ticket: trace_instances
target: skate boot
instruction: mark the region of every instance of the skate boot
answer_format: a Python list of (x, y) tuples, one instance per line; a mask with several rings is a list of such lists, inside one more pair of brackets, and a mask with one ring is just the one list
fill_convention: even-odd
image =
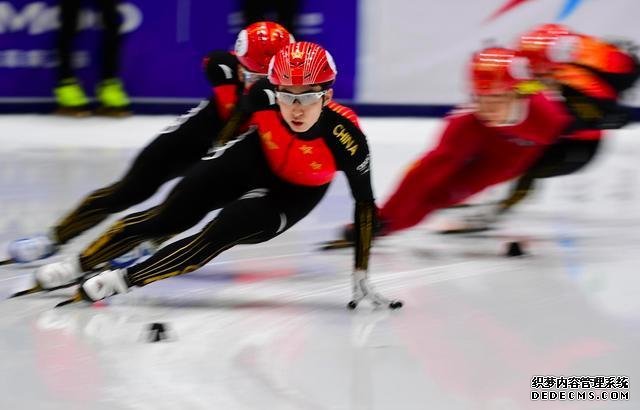
[(102, 81), (96, 86), (96, 95), (100, 105), (96, 112), (101, 115), (117, 117), (122, 117), (131, 115), (130, 106), (130, 101), (121, 81), (117, 78), (110, 78)]
[(56, 253), (60, 247), (47, 235), (42, 234), (32, 237), (19, 239), (10, 243), (8, 247), (8, 252), (12, 262), (21, 263), (27, 263), (46, 258)]
[(112, 270), (104, 271), (94, 276), (89, 278), (82, 283), (79, 289), (79, 295), (85, 300), (91, 302), (95, 302), (120, 293), (127, 293), (130, 287), (125, 278), (126, 270), (122, 269), (118, 269), (116, 270)]
[(56, 114), (78, 117), (84, 117), (89, 116), (91, 112), (88, 106), (88, 100), (83, 89), (78, 81), (75, 77), (72, 77), (61, 80), (54, 89), (54, 93), (57, 104)]
[(150, 256), (154, 254), (158, 248), (158, 246), (150, 241), (145, 241), (130, 251), (120, 256), (109, 261), (109, 265), (111, 269), (122, 269), (130, 266), (137, 262), (140, 262)]
[(467, 234), (484, 232), (494, 229), (499, 219), (500, 215), (496, 206), (490, 205), (482, 209), (467, 215), (455, 221), (450, 221), (447, 225), (442, 227), (436, 231), (440, 234), (449, 234), (453, 235), (460, 234)]
[(38, 287), (42, 290), (53, 290), (70, 286), (76, 284), (84, 275), (77, 257), (72, 257), (65, 260), (48, 264), (37, 269), (34, 275), (37, 288)]

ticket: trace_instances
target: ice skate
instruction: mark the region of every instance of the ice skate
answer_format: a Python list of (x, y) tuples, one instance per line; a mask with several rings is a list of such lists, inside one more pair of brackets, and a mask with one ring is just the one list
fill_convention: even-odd
[(488, 205), (484, 210), (477, 211), (471, 214), (466, 215), (459, 219), (450, 221), (446, 224), (438, 229), (436, 230), (440, 234), (466, 234), (484, 232), (494, 229), (499, 217), (496, 206), (492, 205)]
[(74, 77), (62, 79), (54, 89), (54, 95), (56, 100), (57, 106), (55, 113), (60, 115), (76, 117), (85, 117), (91, 115), (91, 111), (88, 105), (88, 100), (78, 80)]
[(129, 286), (124, 277), (126, 270), (122, 269), (104, 271), (85, 280), (80, 286), (77, 293), (72, 297), (55, 306), (58, 307), (73, 303), (79, 302), (84, 300), (91, 303), (99, 301), (116, 294), (128, 292)]
[(132, 113), (130, 107), (130, 101), (121, 81), (117, 78), (111, 78), (101, 81), (96, 88), (96, 95), (100, 105), (96, 111), (96, 114), (105, 116), (118, 117), (123, 117), (130, 116)]
[(52, 290), (70, 286), (78, 282), (82, 277), (84, 273), (81, 268), (78, 258), (74, 256), (59, 262), (55, 262), (41, 267), (37, 269), (34, 275), (36, 283), (45, 290)]
[(43, 234), (16, 240), (10, 243), (8, 247), (8, 253), (10, 258), (6, 263), (28, 263), (50, 257), (58, 251), (59, 247), (49, 236)]
[(109, 267), (112, 269), (122, 269), (141, 261), (145, 258), (154, 254), (159, 247), (151, 241), (145, 241), (134, 248), (130, 251), (120, 256), (109, 261)]
[(71, 286), (77, 283), (83, 277), (84, 273), (81, 269), (80, 264), (76, 256), (62, 261), (48, 264), (38, 268), (34, 274), (34, 284), (31, 288), (17, 292), (9, 297), (12, 298), (23, 296), (44, 291), (51, 291)]

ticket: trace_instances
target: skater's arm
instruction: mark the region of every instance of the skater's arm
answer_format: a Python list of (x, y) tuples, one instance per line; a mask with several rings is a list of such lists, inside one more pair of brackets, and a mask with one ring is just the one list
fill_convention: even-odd
[(371, 181), (371, 175), (370, 154), (366, 138), (358, 125), (357, 117), (353, 111), (348, 108), (332, 102), (326, 114), (329, 118), (329, 136), (330, 146), (334, 152), (338, 166), (346, 175), (355, 202), (354, 211), (354, 224), (355, 258), (354, 269), (359, 270), (368, 270), (369, 251), (372, 240), (375, 211), (375, 205)]
[(211, 99), (216, 105), (222, 119), (226, 121), (230, 119), (238, 101), (242, 86), (238, 76), (238, 61), (235, 55), (226, 51), (212, 51), (205, 56), (202, 62), (202, 68), (212, 88), (212, 95)]
[(354, 236), (355, 254), (354, 269), (368, 271), (369, 254), (372, 241), (375, 212), (375, 204), (372, 199), (371, 201), (356, 201), (354, 213)]
[(237, 135), (244, 125), (249, 125), (252, 121), (251, 116), (256, 112), (266, 110), (276, 110), (277, 106), (275, 102), (275, 94), (273, 90), (273, 86), (265, 79), (258, 81), (242, 94), (235, 107), (231, 116), (219, 133), (217, 140), (219, 147), (232, 139)]

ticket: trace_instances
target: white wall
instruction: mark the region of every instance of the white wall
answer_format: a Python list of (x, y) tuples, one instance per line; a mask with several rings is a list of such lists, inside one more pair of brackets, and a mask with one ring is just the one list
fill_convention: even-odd
[[(572, 0), (528, 0), (494, 20), (489, 21), (489, 16), (510, 0), (360, 0), (360, 45), (359, 72), (356, 94), (358, 101), (365, 102), (409, 104), (454, 104), (464, 100), (466, 93), (466, 66), (469, 56), (487, 41), (506, 46), (513, 45), (519, 35), (537, 24), (551, 22), (557, 19), (563, 8)], [(562, 22), (577, 31), (600, 36), (631, 39), (640, 44), (640, 0), (581, 0), (572, 14)], [(636, 95), (630, 100), (635, 105), (640, 105), (640, 96)]]

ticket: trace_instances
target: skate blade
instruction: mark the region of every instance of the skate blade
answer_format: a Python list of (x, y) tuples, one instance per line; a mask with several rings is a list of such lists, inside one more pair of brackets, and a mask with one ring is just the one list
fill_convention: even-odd
[(13, 298), (32, 294), (40, 292), (49, 292), (53, 291), (67, 288), (78, 284), (80, 282), (76, 282), (71, 283), (67, 284), (56, 287), (48, 288), (46, 289), (37, 284), (32, 287), (32, 288), (17, 292), (8, 297)]
[(334, 240), (325, 242), (321, 244), (320, 245), (319, 249), (324, 251), (329, 250), (352, 248), (355, 244), (351, 241), (349, 241), (342, 239), (337, 239), (339, 240)]
[(131, 116), (134, 113), (130, 109), (124, 108), (118, 108), (100, 107), (96, 109), (95, 114), (101, 116), (116, 118), (122, 118)]
[(57, 115), (78, 118), (82, 118), (90, 116), (93, 113), (88, 108), (80, 107), (75, 108), (73, 107), (58, 107), (53, 113)]
[(39, 285), (36, 285), (32, 287), (32, 288), (17, 292), (8, 297), (10, 298), (9, 299), (23, 296), (40, 292), (45, 290)]
[(7, 259), (3, 260), (0, 260), (0, 266), (4, 265), (8, 265), (10, 264), (17, 263), (12, 259)]
[(460, 235), (467, 234), (480, 233), (489, 231), (493, 229), (492, 227), (481, 227), (477, 228), (455, 228), (442, 230), (437, 232), (438, 234), (445, 235)]
[(80, 302), (84, 300), (78, 291), (74, 296), (55, 305), (54, 308), (57, 308), (71, 304)]
[(492, 206), (499, 205), (501, 201), (488, 201), (490, 202), (482, 203), (465, 203), (457, 204), (444, 208), (447, 209), (456, 209), (473, 208), (487, 206)]

